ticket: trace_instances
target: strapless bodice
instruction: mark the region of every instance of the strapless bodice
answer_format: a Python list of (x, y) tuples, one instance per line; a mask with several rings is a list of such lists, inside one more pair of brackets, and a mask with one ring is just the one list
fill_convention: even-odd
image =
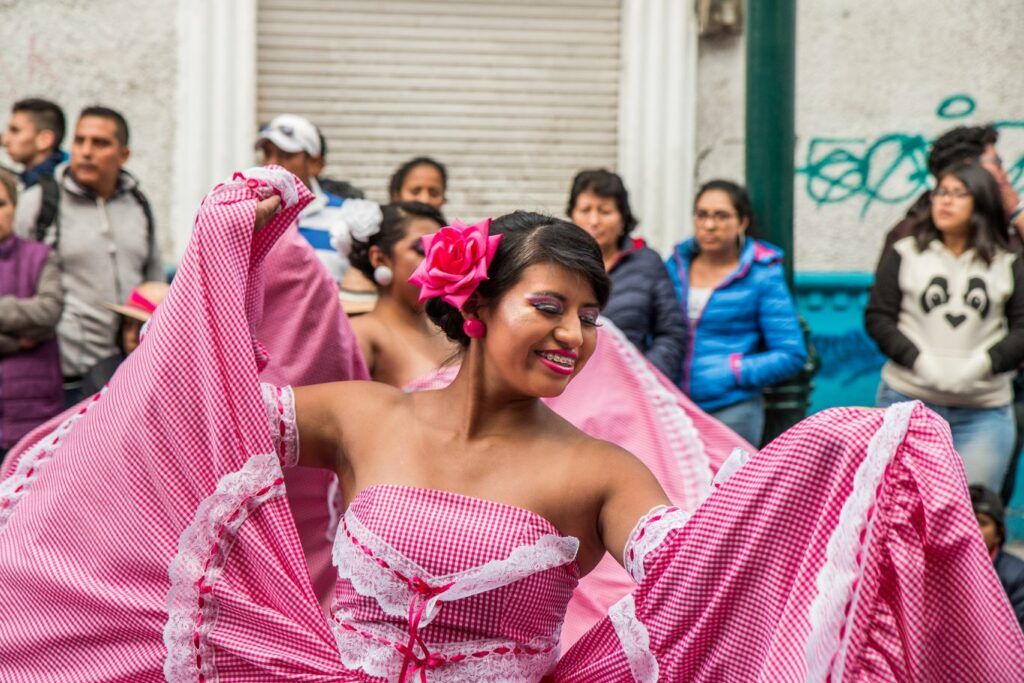
[(376, 678), (442, 681), (536, 681), (553, 667), (558, 655), (557, 645), (567, 604), (578, 581), (578, 539), (563, 536), (543, 517), (521, 508), (444, 491), (391, 485), (376, 485), (357, 493), (343, 517), (334, 545), (334, 561), (340, 577), (331, 622), (345, 665)]

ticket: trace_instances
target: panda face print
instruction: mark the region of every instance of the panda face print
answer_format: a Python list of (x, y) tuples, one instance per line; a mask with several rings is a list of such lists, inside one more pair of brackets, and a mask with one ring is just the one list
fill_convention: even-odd
[(948, 281), (945, 277), (937, 276), (932, 278), (921, 297), (921, 306), (924, 313), (929, 314), (932, 310), (949, 302), (949, 297)]
[(920, 298), (921, 309), (927, 316), (934, 312), (942, 315), (950, 326), (955, 329), (963, 323), (972, 312), (978, 315), (981, 320), (985, 319), (990, 309), (989, 295), (985, 281), (975, 276), (968, 280), (967, 287), (962, 297), (951, 296), (948, 278), (936, 276), (931, 279)]
[(989, 309), (989, 298), (987, 288), (985, 281), (977, 277), (969, 278), (967, 291), (964, 296), (964, 303), (977, 311), (982, 319), (986, 319)]

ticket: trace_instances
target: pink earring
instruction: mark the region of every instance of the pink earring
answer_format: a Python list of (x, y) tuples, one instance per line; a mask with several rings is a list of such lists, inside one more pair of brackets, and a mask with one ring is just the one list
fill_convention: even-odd
[(466, 319), (463, 324), (463, 331), (470, 339), (479, 339), (484, 337), (486, 333), (486, 326), (482, 321), (475, 319)]

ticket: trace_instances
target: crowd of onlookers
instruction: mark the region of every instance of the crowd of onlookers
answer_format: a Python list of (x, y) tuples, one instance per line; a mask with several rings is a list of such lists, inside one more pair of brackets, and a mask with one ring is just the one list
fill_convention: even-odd
[[(0, 455), (35, 425), (100, 389), (139, 343), (141, 327), (166, 295), (165, 272), (150, 204), (135, 178), (124, 168), (130, 157), (128, 122), (118, 111), (97, 105), (83, 109), (74, 123), (68, 153), (64, 153), (65, 117), (59, 106), (40, 98), (15, 103), (3, 135), (3, 147), (21, 172), (0, 171)], [(937, 138), (929, 156), (935, 188), (921, 196), (885, 240), (865, 317), (866, 329), (887, 358), (876, 402), (881, 406), (908, 399), (921, 400), (949, 421), (955, 446), (963, 458), (983, 529), (991, 521), (993, 560), (1024, 587), (1024, 569), (1002, 553), (1003, 509), (999, 496), (1018, 445), (1014, 403), (1016, 372), (1024, 360), (1024, 209), (996, 152), (997, 132), (991, 127), (960, 127)], [(765, 412), (763, 390), (802, 371), (809, 351), (784, 274), (780, 249), (758, 238), (756, 217), (745, 187), (728, 180), (712, 180), (699, 187), (693, 202), (692, 236), (674, 247), (666, 260), (633, 234), (639, 224), (622, 178), (606, 169), (583, 170), (570, 182), (566, 214), (597, 241), (614, 289), (604, 313), (654, 365), (705, 410), (756, 446), (761, 442)], [(423, 255), (420, 238), (444, 226), (448, 171), (438, 160), (419, 156), (398, 167), (390, 181), (386, 206), (370, 202), (350, 183), (325, 177), (327, 144), (317, 126), (301, 116), (282, 114), (261, 129), (254, 143), (265, 164), (280, 164), (306, 184), (315, 198), (300, 214), (294, 240), (267, 261), (267, 287), (322, 289), (341, 299), (336, 316), (348, 314), (370, 376), (401, 387), (443, 364), (455, 351), (423, 314), (416, 288), (407, 281)], [(1024, 620), (1024, 594), (1015, 605)]]

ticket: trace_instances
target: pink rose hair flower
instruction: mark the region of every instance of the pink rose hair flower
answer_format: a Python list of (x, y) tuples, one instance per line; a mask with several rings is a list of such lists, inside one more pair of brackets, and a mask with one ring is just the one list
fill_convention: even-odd
[(425, 256), (410, 278), (410, 282), (421, 287), (419, 302), (438, 296), (460, 310), (482, 281), (488, 279), (487, 272), (503, 235), (489, 235), (490, 218), (472, 225), (466, 225), (457, 220), (450, 226), (443, 227), (440, 231), (422, 238)]

